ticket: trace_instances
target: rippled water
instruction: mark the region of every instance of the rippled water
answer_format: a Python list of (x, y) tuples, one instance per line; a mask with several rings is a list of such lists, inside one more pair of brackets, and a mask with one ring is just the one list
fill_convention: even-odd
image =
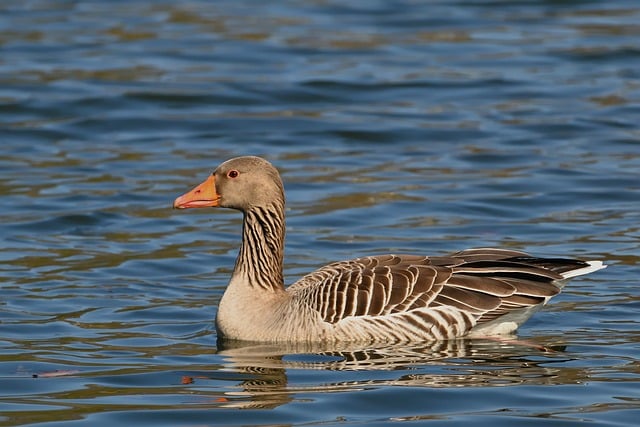
[[(585, 420), (595, 425), (635, 426), (640, 413), (639, 225), (640, 221), (640, 7), (633, 1), (500, 2), (320, 1), (259, 2), (26, 0), (0, 3), (0, 193), (2, 200), (0, 263), (0, 425), (337, 425), (388, 425), (400, 422), (569, 425)], [(288, 196), (287, 281), (333, 260), (379, 252), (443, 253), (475, 246), (496, 246), (526, 250), (539, 255), (564, 255), (606, 260), (610, 268), (576, 280), (520, 330), (518, 342), (463, 340), (429, 346), (364, 348), (314, 348), (275, 346), (217, 349), (213, 317), (232, 268), (239, 241), (240, 217), (236, 212), (201, 210), (180, 213), (169, 208), (174, 198), (203, 179), (219, 162), (240, 154), (266, 155), (282, 172)]]

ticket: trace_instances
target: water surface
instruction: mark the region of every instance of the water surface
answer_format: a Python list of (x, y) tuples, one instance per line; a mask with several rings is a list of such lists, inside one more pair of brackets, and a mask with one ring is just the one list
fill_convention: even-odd
[[(39, 1), (0, 4), (0, 194), (3, 208), (0, 223), (0, 425), (94, 426), (131, 425), (390, 425), (400, 423), (534, 425), (634, 425), (640, 414), (639, 353), (640, 141), (640, 7), (633, 1), (549, 2), (287, 2)], [(265, 156), (281, 170), (287, 191), (286, 282), (331, 261), (372, 253), (403, 252), (439, 255), (473, 246), (495, 246), (525, 250), (538, 255), (583, 257), (607, 261), (608, 269), (575, 280), (510, 341), (480, 340), (367, 348), (314, 348), (290, 346), (217, 347), (213, 319), (239, 247), (240, 214), (202, 209), (180, 213), (169, 208), (174, 198), (204, 179), (219, 162), (244, 153)]]

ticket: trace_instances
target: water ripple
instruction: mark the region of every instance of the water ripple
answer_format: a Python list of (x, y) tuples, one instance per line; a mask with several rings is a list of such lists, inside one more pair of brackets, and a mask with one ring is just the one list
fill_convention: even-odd
[[(106, 425), (143, 423), (157, 425), (311, 425), (388, 424), (406, 421), (484, 422), (503, 425), (589, 422), (633, 426), (638, 409), (638, 246), (640, 57), (637, 45), (640, 10), (634, 2), (324, 2), (179, 2), (29, 0), (0, 4), (0, 195), (2, 202), (0, 264), (0, 425)], [(607, 260), (609, 269), (576, 281), (523, 328), (519, 340), (503, 342), (464, 340), (429, 346), (365, 348), (217, 347), (213, 320), (238, 248), (241, 216), (236, 212), (174, 212), (171, 200), (199, 182), (222, 160), (241, 154), (264, 155), (281, 169), (287, 191), (287, 283), (328, 262), (361, 254), (392, 251), (440, 254), (472, 246), (500, 246), (556, 256), (581, 256)]]

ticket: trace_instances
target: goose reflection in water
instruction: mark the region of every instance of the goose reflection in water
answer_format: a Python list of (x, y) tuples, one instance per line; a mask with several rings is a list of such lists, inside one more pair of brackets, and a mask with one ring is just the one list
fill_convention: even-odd
[[(390, 345), (374, 344), (366, 348), (347, 344), (328, 347), (317, 344), (249, 344), (237, 342), (218, 342), (218, 353), (224, 360), (222, 368), (214, 373), (209, 372), (198, 378), (213, 381), (225, 379), (226, 384), (237, 375), (238, 382), (236, 391), (227, 389), (217, 400), (218, 406), (247, 409), (265, 409), (274, 408), (300, 398), (299, 394), (363, 391), (387, 386), (443, 388), (472, 387), (490, 387), (527, 385), (576, 384), (587, 377), (580, 369), (569, 369), (552, 366), (570, 360), (562, 346), (543, 347), (535, 343), (502, 338), (498, 340), (488, 339), (458, 339), (410, 345)], [(301, 381), (293, 381), (297, 386), (289, 386), (288, 376), (299, 372), (312, 376), (314, 371), (323, 377), (315, 380), (308, 386), (300, 386)], [(367, 378), (363, 379), (356, 371), (367, 371)], [(398, 372), (396, 377), (390, 377), (390, 371)]]

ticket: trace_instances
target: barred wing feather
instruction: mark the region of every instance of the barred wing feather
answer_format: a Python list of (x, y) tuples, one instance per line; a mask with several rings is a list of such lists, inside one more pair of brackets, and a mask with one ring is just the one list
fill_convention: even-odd
[(365, 257), (330, 264), (304, 277), (289, 288), (292, 296), (317, 312), (324, 322), (335, 324), (346, 319), (368, 316), (369, 321), (373, 317), (403, 318), (392, 315), (416, 314), (437, 310), (449, 312), (457, 311), (471, 321), (465, 326), (469, 329), (478, 324), (491, 321), (513, 311), (541, 305), (561, 291), (559, 282), (563, 277), (560, 272), (583, 267), (584, 263), (575, 260), (534, 258), (522, 252), (491, 249), (475, 249), (456, 253), (447, 257), (431, 257), (408, 255), (389, 255)]

